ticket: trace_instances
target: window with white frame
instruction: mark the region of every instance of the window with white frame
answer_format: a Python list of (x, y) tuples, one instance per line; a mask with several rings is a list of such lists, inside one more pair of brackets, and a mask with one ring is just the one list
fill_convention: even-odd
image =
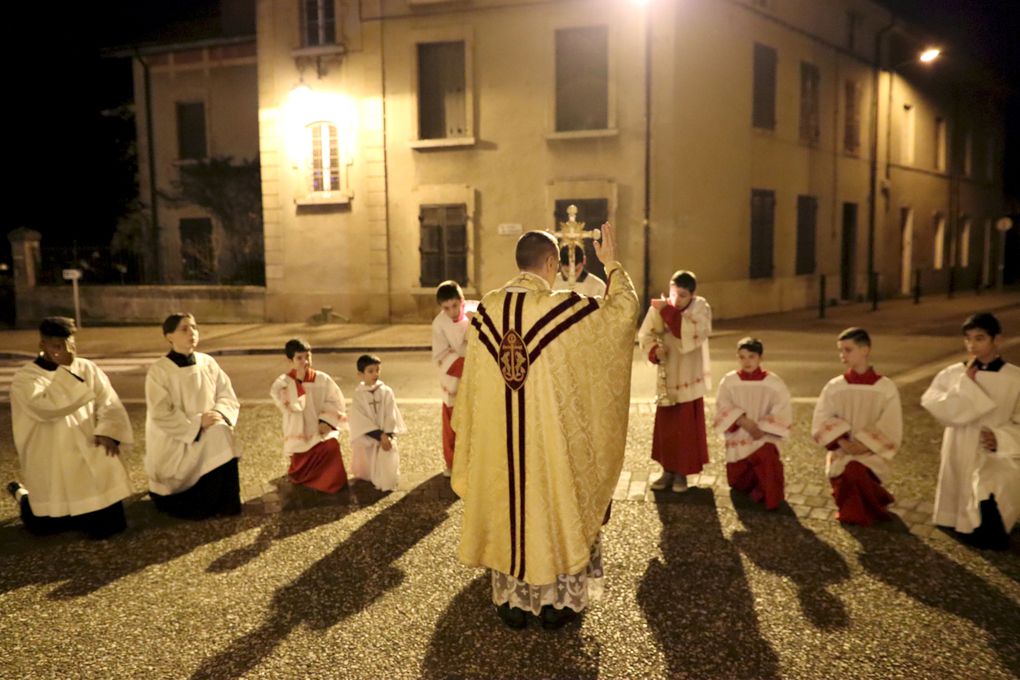
[(313, 194), (327, 193), (341, 191), (341, 161), (337, 126), (329, 122), (320, 121), (309, 124), (306, 128), (310, 144), (310, 165), (309, 169), (310, 189)]
[(302, 38), (304, 47), (317, 47), (337, 44), (337, 29), (335, 0), (300, 0), (302, 13)]

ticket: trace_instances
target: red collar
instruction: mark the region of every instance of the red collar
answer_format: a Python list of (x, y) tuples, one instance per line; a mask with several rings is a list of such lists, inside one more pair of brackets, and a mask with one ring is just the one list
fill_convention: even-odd
[(768, 374), (768, 372), (760, 367), (758, 367), (752, 373), (747, 373), (742, 370), (738, 370), (738, 375), (741, 380), (746, 381), (763, 381)]
[[(315, 382), (316, 372), (313, 368), (308, 368), (306, 374), (302, 380), (302, 382)], [(287, 375), (296, 381), (298, 380), (296, 370), (291, 370)]]
[(878, 374), (874, 371), (873, 367), (869, 367), (867, 371), (863, 373), (857, 373), (851, 369), (848, 370), (842, 375), (848, 384), (869, 385), (874, 385), (882, 376)]

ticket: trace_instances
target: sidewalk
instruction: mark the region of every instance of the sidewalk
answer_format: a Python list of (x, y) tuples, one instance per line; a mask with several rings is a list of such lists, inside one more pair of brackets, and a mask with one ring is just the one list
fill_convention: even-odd
[[(825, 319), (819, 319), (816, 308), (715, 321), (714, 335), (728, 334), (754, 328), (774, 330), (836, 330), (853, 325), (863, 325), (873, 332), (918, 335), (937, 335), (956, 334), (960, 322), (970, 312), (980, 310), (994, 311), (1020, 306), (1020, 290), (1009, 290), (1002, 293), (961, 293), (949, 300), (945, 295), (925, 297), (918, 306), (910, 299), (882, 300), (879, 310), (873, 312), (869, 302), (827, 308)], [(201, 324), (201, 349), (213, 355), (278, 353), (288, 338), (299, 336), (309, 341), (317, 352), (424, 351), (430, 349), (431, 329), (429, 324), (312, 324), (297, 322), (291, 323), (233, 324)], [(159, 354), (166, 348), (157, 326), (126, 326), (84, 327), (77, 335), (78, 349), (85, 356), (93, 357)], [(34, 357), (38, 340), (36, 330), (0, 331), (0, 359)]]

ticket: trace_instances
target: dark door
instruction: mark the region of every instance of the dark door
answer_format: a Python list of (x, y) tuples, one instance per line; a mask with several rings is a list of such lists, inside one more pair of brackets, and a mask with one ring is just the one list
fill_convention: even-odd
[(855, 292), (856, 249), (857, 237), (857, 203), (844, 203), (842, 219), (841, 258), (841, 300), (852, 300)]
[[(575, 220), (585, 223), (585, 230), (597, 229), (608, 220), (609, 215), (608, 206), (608, 199), (567, 199), (555, 201), (555, 215), (556, 229), (559, 230), (559, 224), (568, 220), (567, 208), (571, 205), (575, 205), (579, 209)], [(584, 239), (584, 247), (586, 262), (585, 270), (606, 281), (606, 275), (603, 263), (597, 259), (591, 239)]]

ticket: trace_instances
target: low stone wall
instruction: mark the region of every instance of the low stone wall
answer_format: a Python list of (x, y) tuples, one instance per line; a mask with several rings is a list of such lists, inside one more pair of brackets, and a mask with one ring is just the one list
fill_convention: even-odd
[[(265, 288), (260, 286), (149, 285), (128, 286), (116, 285), (81, 285), (79, 289), (83, 326), (115, 324), (160, 323), (169, 314), (176, 311), (192, 312), (200, 322), (227, 323), (265, 322)], [(74, 316), (72, 284), (47, 285), (17, 290), (17, 326), (22, 327), (34, 327), (43, 317), (54, 315)]]

